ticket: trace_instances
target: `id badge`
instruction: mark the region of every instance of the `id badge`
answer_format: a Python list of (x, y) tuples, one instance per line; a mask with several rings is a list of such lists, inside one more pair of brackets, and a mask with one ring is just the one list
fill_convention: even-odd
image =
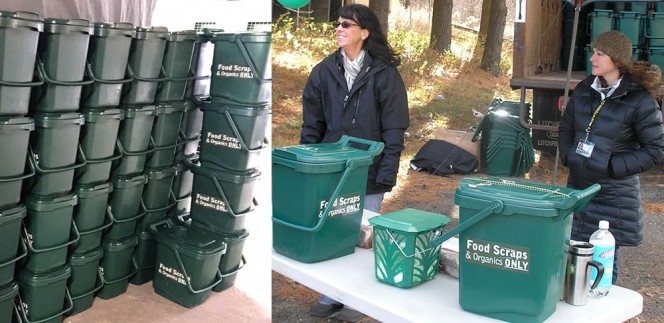
[(591, 156), (594, 147), (594, 143), (591, 142), (583, 139), (581, 139), (578, 144), (577, 146), (576, 153), (588, 158)]

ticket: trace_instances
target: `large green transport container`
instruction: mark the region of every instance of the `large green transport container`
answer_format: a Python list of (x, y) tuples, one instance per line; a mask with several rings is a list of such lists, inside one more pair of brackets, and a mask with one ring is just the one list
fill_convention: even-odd
[(155, 97), (158, 83), (167, 79), (161, 75), (162, 65), (166, 43), (169, 34), (167, 27), (139, 27), (135, 28), (136, 33), (132, 41), (127, 68), (130, 75), (134, 81), (123, 86), (122, 103), (129, 105), (142, 105), (153, 104)]
[(157, 243), (154, 281), (153, 286), (156, 293), (176, 303), (188, 308), (192, 308), (204, 302), (209, 296), (213, 288), (223, 280), (218, 267), (222, 256), (226, 250), (226, 244), (203, 231), (195, 228), (176, 225), (161, 225), (157, 223), (152, 226)]
[(254, 106), (259, 105), (270, 105), (272, 100), (271, 89), (271, 79), (272, 75), (270, 61), (271, 39), (271, 32), (255, 32), (229, 33), (212, 31), (207, 34), (211, 42), (215, 43), (210, 88), (210, 95), (213, 103)]
[(107, 216), (107, 204), (109, 196), (113, 189), (112, 183), (105, 183), (96, 185), (80, 186), (76, 190), (79, 200), (78, 204), (74, 210), (74, 222), (79, 232), (80, 237), (78, 242), (71, 249), (72, 254), (86, 254), (100, 247), (103, 230), (113, 223)]
[(71, 298), (67, 289), (67, 280), (71, 275), (71, 269), (68, 265), (43, 274), (34, 274), (27, 270), (22, 270), (19, 274), (19, 309), (21, 316), (23, 322), (58, 323), (62, 322), (62, 316), (73, 308)]
[[(5, 284), (0, 287), (0, 322), (14, 322), (14, 302), (15, 298), (19, 291), (18, 284), (13, 281), (9, 284)], [(16, 317), (17, 321), (20, 318)]]
[(123, 156), (118, 152), (116, 155), (116, 143), (119, 131), (120, 124), (124, 117), (123, 111), (119, 109), (114, 109), (98, 110), (86, 109), (82, 111), (85, 118), (85, 124), (82, 126), (79, 140), (82, 151), (86, 159), (86, 165), (75, 170), (75, 182), (79, 185), (86, 185), (104, 183), (109, 181), (112, 162)]
[(432, 241), (442, 234), (443, 228), (451, 220), (446, 216), (414, 209), (405, 209), (375, 217), (368, 219), (373, 227), (373, 240), (375, 263), (375, 276), (378, 281), (402, 288), (410, 288), (433, 278), (439, 272), (440, 245), (432, 246)]
[(83, 88), (82, 107), (95, 108), (117, 107), (120, 103), (121, 94), (123, 83), (132, 82), (132, 78), (125, 78), (125, 74), (129, 56), (129, 52), (132, 40), (135, 35), (134, 26), (130, 23), (116, 23), (94, 22), (87, 57), (88, 64), (87, 73), (95, 82)]
[(43, 31), (43, 23), (38, 15), (34, 13), (21, 11), (12, 12), (8, 11), (0, 11), (0, 117), (13, 116), (26, 116), (29, 111), (30, 94), (32, 87), (43, 85), (43, 81), (33, 82), (34, 71), (40, 32)]
[(68, 247), (78, 242), (79, 236), (73, 221), (73, 207), (78, 204), (78, 197), (75, 193), (58, 197), (49, 197), (43, 198), (31, 196), (26, 200), (27, 216), (24, 221), (25, 228), (24, 237), (28, 250), (28, 255), (25, 269), (38, 274), (46, 273), (61, 267), (67, 262)]
[(34, 175), (34, 171), (24, 174), (26, 167), (26, 162), (30, 132), (34, 130), (34, 123), (33, 119), (25, 117), (8, 117), (6, 118), (0, 118), (0, 156), (2, 156), (3, 162), (0, 172), (0, 210), (9, 208), (15, 206), (20, 202), (23, 180)]
[(100, 261), (103, 256), (103, 250), (99, 247), (83, 254), (71, 255), (69, 259), (69, 264), (71, 268), (71, 276), (68, 282), (68, 287), (73, 303), (73, 309), (67, 314), (71, 316), (84, 311), (92, 307), (94, 295), (98, 290), (102, 288), (101, 279), (99, 279), (99, 265)]
[(86, 59), (89, 43), (89, 37), (92, 32), (92, 28), (88, 20), (80, 19), (44, 18), (44, 30), (39, 39), (37, 70), (46, 83), (32, 92), (31, 103), (36, 111), (43, 112), (70, 112), (79, 110), (82, 86), (90, 84), (94, 81), (90, 79), (83, 80), (86, 66)]
[(459, 280), (459, 303), (464, 310), (474, 313), (510, 322), (542, 322), (556, 310), (556, 305), (561, 298), (572, 223), (572, 213), (583, 208), (600, 188), (598, 183), (582, 190), (491, 177), (483, 178), (469, 177), (461, 180), (455, 194), (455, 202), (459, 207), (459, 225), (436, 240), (441, 242), (459, 231), (459, 254), (464, 256), (460, 257)]
[[(373, 158), (382, 152), (384, 143), (343, 136), (338, 142), (273, 148), (272, 153), (273, 248), (276, 252), (305, 263), (311, 263), (339, 257), (353, 253), (360, 236), (360, 224), (364, 205), (368, 168), (373, 162)], [(352, 147), (357, 146), (370, 147), (366, 150)]]
[(185, 31), (171, 32), (168, 37), (162, 64), (164, 73), (167, 80), (159, 83), (157, 93), (155, 99), (156, 102), (167, 102), (180, 101), (184, 100), (188, 81), (192, 81), (195, 77), (192, 65), (192, 60), (195, 44), (198, 40), (198, 36), (194, 30), (187, 30)]
[(157, 112), (156, 106), (144, 106), (140, 107), (127, 107), (123, 109), (124, 114), (124, 118), (120, 125), (117, 144), (118, 149), (122, 155), (122, 158), (113, 162), (113, 174), (117, 176), (126, 176), (138, 174), (143, 172), (146, 162), (147, 154), (154, 150), (150, 148), (151, 136), (151, 132)]
[(269, 129), (271, 109), (244, 108), (240, 106), (212, 105), (204, 105), (202, 109), (204, 113), (201, 135), (201, 141), (199, 142), (200, 154), (199, 158), (202, 165), (209, 168), (215, 168), (228, 169), (236, 171), (244, 171), (258, 167), (261, 151), (267, 146), (266, 133)]
[(138, 238), (133, 235), (122, 240), (106, 240), (101, 244), (104, 250), (104, 254), (99, 269), (101, 278), (103, 285), (97, 296), (103, 299), (110, 299), (125, 293), (127, 289), (129, 280), (136, 272), (136, 267), (133, 261), (134, 250), (138, 243)]
[(18, 253), (18, 249), (20, 241), (20, 233), (22, 221), (26, 214), (26, 210), (25, 206), (18, 206), (10, 209), (0, 211), (0, 237), (2, 237), (2, 248), (0, 248), (0, 286), (4, 286), (10, 283), (13, 279), (17, 261), (25, 257), (26, 252)]

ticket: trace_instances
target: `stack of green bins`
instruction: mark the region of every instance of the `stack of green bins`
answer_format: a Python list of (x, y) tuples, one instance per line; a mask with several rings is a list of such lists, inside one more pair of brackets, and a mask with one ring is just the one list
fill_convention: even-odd
[[(271, 32), (251, 32), (229, 33), (218, 30), (205, 30), (206, 39), (214, 45), (209, 93), (211, 98), (200, 105), (203, 114), (199, 148), (198, 162), (189, 162), (193, 178), (190, 209), (191, 226), (208, 231), (225, 241), (228, 248), (219, 265), (223, 278), (222, 282), (214, 287), (213, 291), (219, 292), (233, 286), (238, 270), (243, 266), (242, 247), (248, 233), (244, 225), (246, 217), (255, 210), (254, 188), (260, 176), (260, 154), (269, 146), (266, 138), (271, 116), (271, 67), (270, 62)], [(199, 53), (199, 63), (205, 65), (206, 56)], [(201, 45), (200, 50), (208, 46)]]
[[(504, 101), (495, 98), (488, 111), (482, 119), (472, 140), (476, 141), (481, 133), (481, 155), (483, 159), (482, 164), (486, 166), (484, 170), (488, 175), (509, 176), (521, 176), (529, 171), (534, 163), (534, 151), (531, 138), (530, 130), (520, 124), (519, 117), (520, 102), (510, 101)], [(528, 112), (531, 104), (525, 103)]]

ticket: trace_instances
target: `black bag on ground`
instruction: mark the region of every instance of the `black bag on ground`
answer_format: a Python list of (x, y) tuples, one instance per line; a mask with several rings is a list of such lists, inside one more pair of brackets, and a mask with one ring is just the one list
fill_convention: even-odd
[(412, 160), (410, 164), (413, 169), (417, 171), (426, 171), (431, 174), (442, 175), (455, 173), (462, 174), (469, 174), (475, 171), (480, 163), (475, 156), (456, 145), (442, 140), (432, 139), (425, 144), (418, 152)]

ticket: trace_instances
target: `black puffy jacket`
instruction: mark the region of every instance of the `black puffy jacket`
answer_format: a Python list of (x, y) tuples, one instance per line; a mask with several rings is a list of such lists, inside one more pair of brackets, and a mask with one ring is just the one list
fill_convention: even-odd
[(388, 65), (380, 60), (373, 60), (367, 52), (362, 69), (358, 74), (349, 92), (345, 77), (341, 51), (337, 50), (313, 68), (303, 92), (303, 122), (300, 143), (305, 144), (337, 142), (344, 134), (351, 136), (385, 143), (384, 151), (375, 158), (373, 163), (369, 168), (366, 194), (372, 194), (390, 191), (396, 182), (401, 152), (404, 148), (404, 134), (409, 125), (409, 119), (407, 95), (403, 81), (396, 67)]
[(578, 84), (564, 113), (559, 128), (559, 146), (562, 163), (569, 168), (568, 187), (582, 190), (595, 183), (601, 184), (601, 189), (582, 210), (574, 214), (572, 233), (572, 239), (587, 241), (597, 228), (600, 220), (608, 220), (617, 245), (622, 246), (637, 246), (642, 242), (643, 214), (641, 208), (639, 174), (655, 166), (664, 160), (664, 128), (662, 124), (662, 116), (657, 103), (647, 91), (627, 78), (623, 78), (618, 88), (608, 97), (593, 123), (588, 140), (595, 144), (591, 157), (587, 158), (575, 152), (580, 139), (584, 139), (592, 114), (601, 102), (601, 94), (591, 87), (595, 76), (590, 76)]

